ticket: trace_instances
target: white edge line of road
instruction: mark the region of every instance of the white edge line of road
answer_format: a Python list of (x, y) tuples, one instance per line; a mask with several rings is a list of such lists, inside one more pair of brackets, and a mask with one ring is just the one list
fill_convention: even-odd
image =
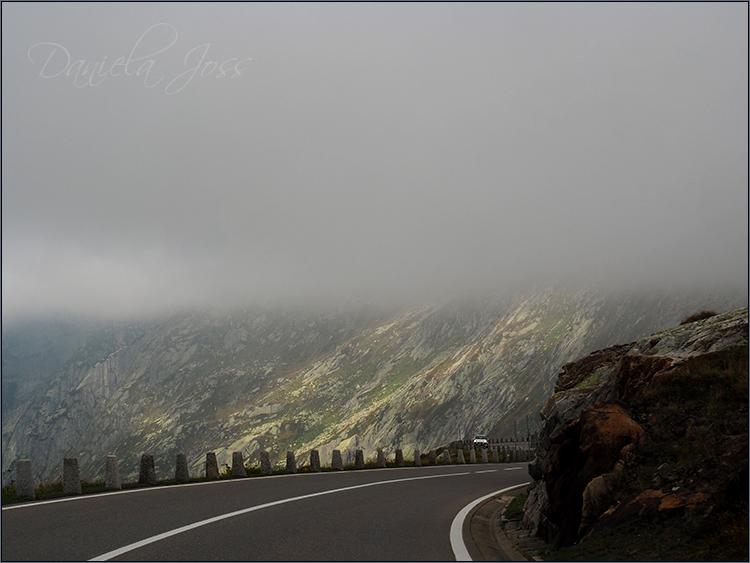
[(450, 541), (456, 561), (473, 561), (463, 540), (463, 528), (465, 520), (468, 515), (476, 506), (484, 501), (508, 491), (530, 484), (530, 482), (522, 483), (496, 491), (475, 500), (463, 508), (456, 516), (451, 524), (450, 533)]
[(171, 530), (119, 548), (88, 560), (89, 561), (106, 561), (128, 552), (190, 530), (229, 518), (245, 514), (266, 508), (300, 500), (346, 491), (359, 489), (372, 486), (410, 481), (472, 474), (472, 472), (462, 472), (406, 478), (375, 482), (335, 489), (283, 499), (255, 506), (213, 517)]
[[(327, 471), (318, 473), (299, 473), (281, 474), (259, 477), (250, 477), (242, 479), (226, 479), (207, 481), (192, 483), (176, 484), (167, 486), (145, 487), (125, 490), (116, 490), (99, 493), (81, 495), (55, 499), (28, 502), (2, 507), (1, 511), (36, 507), (51, 504), (65, 502), (78, 501), (107, 496), (160, 491), (170, 490), (176, 487), (191, 487), (222, 484), (247, 482), (248, 479), (263, 479), (288, 478), (303, 476), (316, 475), (320, 476), (327, 475), (337, 475), (343, 473), (340, 471)], [(370, 469), (356, 470), (357, 473), (363, 473), (375, 471), (386, 471), (389, 469), (405, 469), (403, 468), (379, 468), (375, 469)], [(442, 465), (434, 466), (423, 466), (423, 468), (430, 469), (440, 469), (446, 467)]]
[[(98, 493), (65, 497), (61, 498), (20, 503), (2, 507), (2, 511), (39, 507), (44, 505), (64, 502), (81, 501), (106, 496), (164, 491), (179, 487), (191, 487), (245, 482), (249, 479), (264, 479), (289, 478), (314, 475), (318, 476), (331, 475), (340, 475), (342, 471), (327, 471), (318, 473), (300, 473), (278, 474), (267, 476), (258, 476), (236, 479), (224, 479), (191, 483), (176, 484), (165, 486), (154, 486), (123, 490), (115, 490)], [(376, 468), (356, 470), (357, 473), (364, 473), (376, 471), (381, 472), (391, 470), (411, 469), (411, 466), (392, 468)], [(421, 466), (422, 469), (443, 469), (446, 465), (437, 465), (435, 466)], [(517, 469), (524, 469), (521, 467), (503, 469), (507, 471)]]

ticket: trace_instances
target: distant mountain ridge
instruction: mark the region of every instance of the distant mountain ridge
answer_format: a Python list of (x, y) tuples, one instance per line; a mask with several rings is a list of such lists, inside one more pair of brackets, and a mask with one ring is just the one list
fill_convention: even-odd
[[(493, 296), (481, 300), (447, 301), (403, 309), (353, 305), (325, 310), (250, 307), (230, 312), (184, 312), (162, 322), (101, 324), (84, 334), (80, 326), (51, 328), (43, 325), (3, 331), (3, 391), (12, 388), (13, 395), (3, 409), (2, 444), (4, 479), (19, 458), (30, 458), (38, 478), (50, 480), (59, 477), (64, 456), (78, 456), (84, 478), (101, 475), (107, 453), (119, 457), (124, 479), (136, 476), (139, 454), (153, 452), (158, 471), (166, 477), (172, 472), (176, 453), (186, 453), (193, 474), (201, 472), (206, 452), (216, 450), (220, 463), (229, 462), (232, 451), (242, 451), (254, 461), (260, 448), (269, 450), (278, 462), (289, 448), (303, 458), (314, 447), (327, 459), (334, 448), (349, 456), (359, 447), (369, 456), (378, 448), (426, 449), (480, 432), (495, 437), (510, 437), (515, 425), (525, 434), (525, 417), (538, 426), (538, 412), (552, 390), (562, 364), (616, 341), (630, 341), (675, 324), (687, 314), (711, 304), (704, 298), (662, 294), (604, 295), (596, 292), (544, 289), (513, 296)], [(60, 349), (42, 362), (54, 343)], [(739, 297), (729, 307), (742, 305)]]

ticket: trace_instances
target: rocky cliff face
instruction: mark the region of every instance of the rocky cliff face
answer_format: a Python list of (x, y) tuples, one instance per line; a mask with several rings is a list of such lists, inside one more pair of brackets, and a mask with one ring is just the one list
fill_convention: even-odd
[[(536, 456), (529, 468), (534, 481), (525, 508), (524, 525), (558, 547), (571, 545), (586, 535), (609, 506), (618, 475), (636, 455), (643, 455), (641, 445), (664, 429), (652, 428), (648, 433), (640, 423), (650, 419), (651, 415), (633, 418), (631, 408), (641, 397), (653, 395), (655, 389), (672, 380), (689, 361), (741, 348), (747, 356), (748, 332), (748, 309), (744, 308), (659, 332), (631, 343), (601, 350), (565, 365), (558, 377), (554, 395), (547, 400), (541, 412), (542, 424), (536, 446)], [(655, 502), (661, 510), (696, 505), (709, 499), (711, 495), (699, 488), (685, 496), (685, 482), (675, 487), (642, 491), (646, 496), (630, 512), (635, 514)], [(678, 448), (678, 440), (689, 440), (690, 425), (699, 426), (694, 422), (701, 407), (693, 406), (694, 414), (686, 413), (686, 428), (679, 428), (669, 448)], [(745, 469), (747, 465), (746, 397), (739, 397), (745, 400), (744, 413)], [(670, 410), (690, 409), (676, 402), (668, 406)], [(620, 516), (634, 499), (621, 502)], [(745, 358), (744, 389), (748, 378)]]
[[(90, 332), (50, 378), (41, 378), (3, 414), (2, 444), (4, 476), (19, 457), (31, 457), (38, 479), (56, 479), (65, 456), (78, 456), (84, 478), (101, 475), (107, 453), (119, 456), (123, 478), (134, 478), (141, 453), (153, 452), (158, 473), (165, 478), (173, 472), (176, 453), (186, 453), (192, 473), (200, 473), (207, 451), (216, 451), (220, 463), (229, 463), (232, 451), (241, 451), (254, 460), (259, 449), (268, 449), (276, 461), (283, 461), (287, 449), (294, 450), (301, 461), (313, 447), (327, 460), (334, 448), (343, 450), (346, 457), (359, 447), (371, 456), (379, 446), (391, 455), (396, 448), (423, 450), (477, 433), (506, 438), (515, 430), (526, 433), (525, 416), (535, 414), (552, 391), (559, 366), (610, 341), (636, 338), (672, 324), (699, 305), (683, 296), (646, 295), (606, 296), (589, 291), (572, 292), (545, 290), (508, 298), (430, 304), (405, 310), (359, 307), (319, 310), (249, 308), (228, 313), (186, 312), (161, 323), (120, 325)], [(22, 381), (25, 352), (13, 343), (14, 332), (3, 333), (3, 360), (8, 352), (18, 359), (14, 374)]]

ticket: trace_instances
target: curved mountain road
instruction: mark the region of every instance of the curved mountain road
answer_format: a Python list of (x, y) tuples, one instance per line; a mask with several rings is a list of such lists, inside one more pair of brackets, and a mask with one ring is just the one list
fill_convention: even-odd
[(451, 540), (451, 526), (458, 513), (475, 500), (490, 493), (528, 481), (525, 464), (477, 464), (302, 474), (231, 480), (74, 497), (54, 501), (9, 506), (2, 509), (2, 560), (7, 561), (63, 561), (67, 560), (152, 561), (263, 561), (455, 560)]

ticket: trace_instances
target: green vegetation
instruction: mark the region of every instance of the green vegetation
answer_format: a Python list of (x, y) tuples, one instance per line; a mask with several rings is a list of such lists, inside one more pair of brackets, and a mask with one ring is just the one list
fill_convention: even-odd
[(527, 498), (527, 493), (522, 493), (513, 498), (513, 500), (505, 507), (504, 515), (507, 520), (514, 521), (520, 521), (523, 516), (523, 508)]
[(719, 516), (701, 517), (687, 521), (682, 515), (661, 516), (657, 514), (649, 514), (644, 518), (630, 521), (617, 528), (601, 530), (574, 546), (539, 554), (547, 561), (738, 561), (747, 560), (748, 542), (747, 512), (744, 516), (744, 522), (722, 512)]
[(426, 365), (426, 361), (417, 362), (410, 358), (406, 358), (391, 370), (380, 384), (380, 389), (377, 394), (377, 399), (381, 399), (389, 395), (398, 389), (406, 382), (408, 378), (418, 373)]
[(599, 370), (574, 387), (577, 389), (584, 389), (598, 384), (601, 379), (602, 374), (606, 371), (606, 368)]
[(555, 324), (547, 335), (542, 345), (544, 347), (548, 346), (552, 344), (556, 344), (562, 337), (568, 329), (568, 317), (564, 317)]

